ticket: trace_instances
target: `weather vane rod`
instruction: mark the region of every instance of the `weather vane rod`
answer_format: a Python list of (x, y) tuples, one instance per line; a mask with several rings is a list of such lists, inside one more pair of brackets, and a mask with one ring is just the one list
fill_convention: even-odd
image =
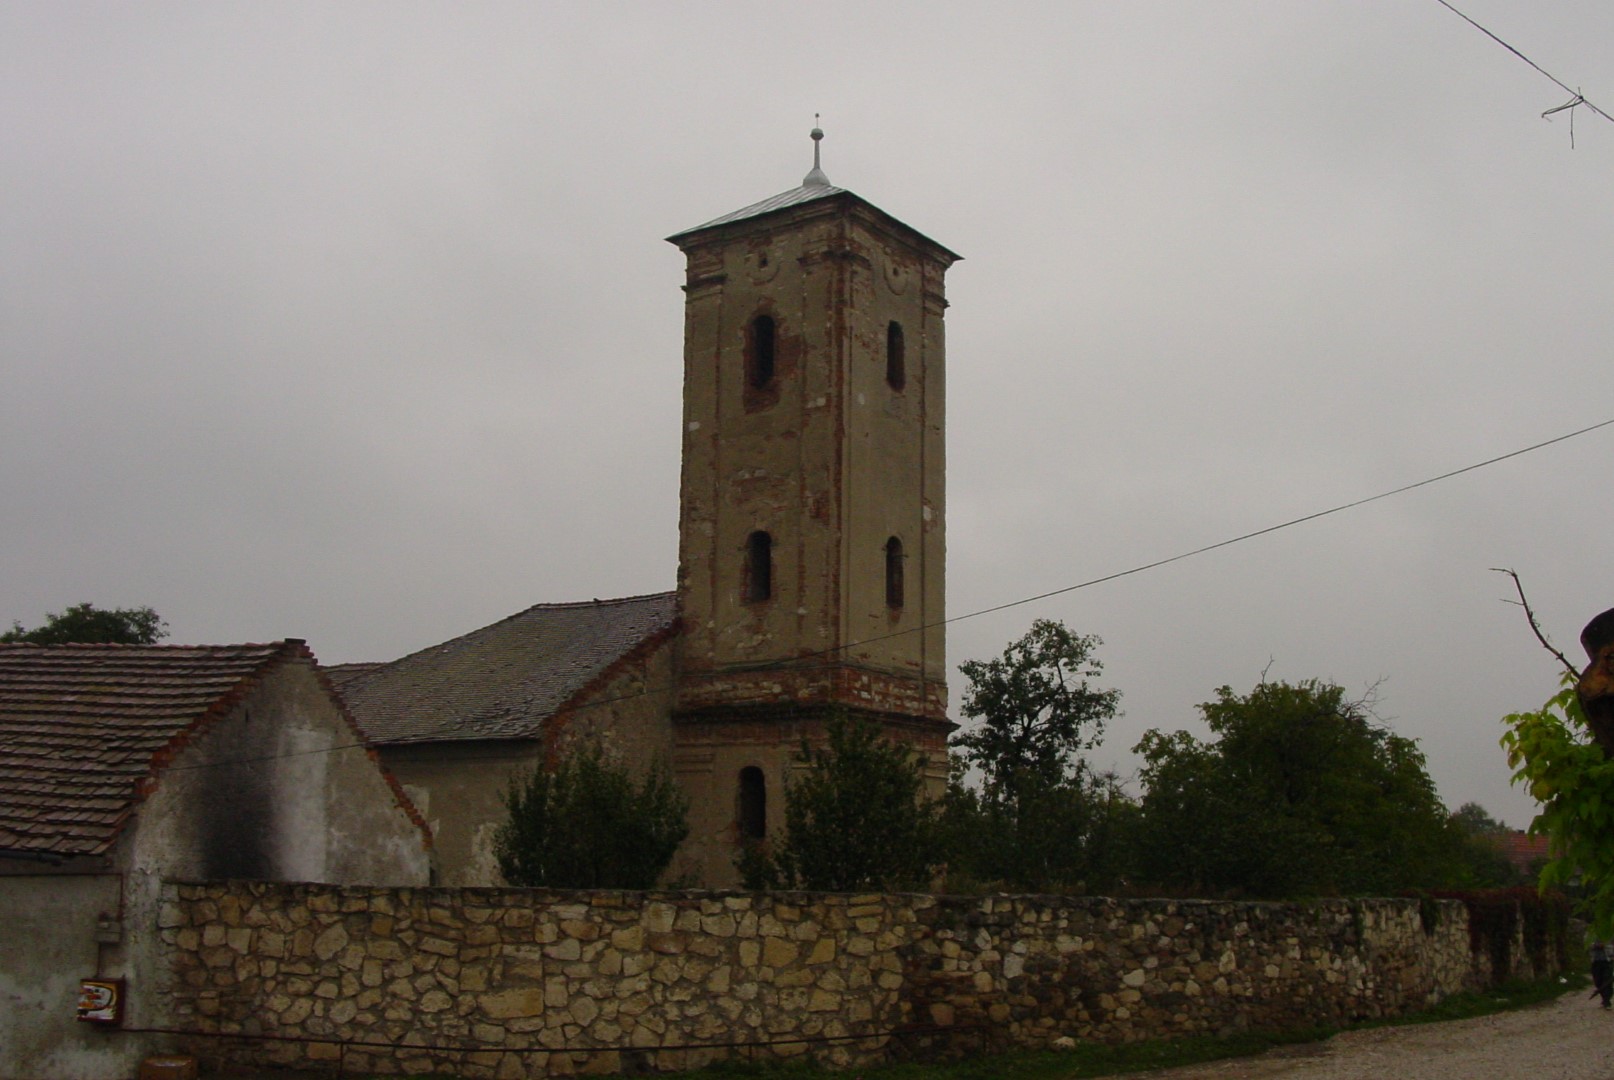
[(831, 186), (827, 176), (821, 168), (820, 147), (824, 134), (819, 126), (820, 114), (815, 113), (815, 125), (810, 134), (814, 147), (813, 167), (804, 179), (803, 186)]

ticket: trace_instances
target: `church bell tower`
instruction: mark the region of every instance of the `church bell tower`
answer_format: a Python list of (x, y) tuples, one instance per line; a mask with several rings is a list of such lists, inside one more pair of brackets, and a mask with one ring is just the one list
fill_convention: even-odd
[(687, 256), (676, 690), (673, 716), (676, 770), (695, 798), (689, 851), (712, 882), (730, 878), (737, 847), (764, 840), (782, 820), (783, 787), (803, 739), (815, 742), (834, 713), (862, 716), (926, 755), (934, 785), (945, 779), (947, 734), (944, 635), (944, 274), (957, 255), (828, 179), (819, 164), (820, 129), (813, 129), (814, 165), (800, 186), (668, 238)]

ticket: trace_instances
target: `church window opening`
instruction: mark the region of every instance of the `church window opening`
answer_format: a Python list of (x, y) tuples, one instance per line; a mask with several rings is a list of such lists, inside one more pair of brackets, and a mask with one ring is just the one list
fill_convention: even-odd
[(905, 346), (903, 329), (900, 323), (892, 321), (888, 324), (886, 356), (886, 380), (893, 390), (903, 390), (905, 383)]
[(772, 592), (772, 539), (769, 533), (759, 530), (751, 533), (747, 540), (744, 589), (744, 598), (747, 603), (757, 603), (770, 600)]
[(894, 536), (888, 539), (885, 546), (885, 565), (886, 603), (889, 608), (898, 609), (902, 607), (904, 602), (903, 557), (903, 546), (900, 539)]
[(739, 772), (739, 788), (738, 823), (742, 840), (752, 842), (764, 840), (767, 834), (767, 796), (765, 775), (759, 767), (747, 766)]
[(748, 384), (755, 389), (765, 388), (773, 382), (775, 375), (776, 339), (776, 324), (771, 316), (763, 314), (755, 316), (750, 325), (746, 370)]

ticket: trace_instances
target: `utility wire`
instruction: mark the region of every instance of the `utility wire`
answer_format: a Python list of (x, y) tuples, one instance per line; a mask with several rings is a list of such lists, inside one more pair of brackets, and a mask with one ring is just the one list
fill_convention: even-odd
[(1583, 96), (1580, 91), (1570, 86), (1531, 60), (1519, 50), (1457, 8), (1447, 0), (1435, 0), (1440, 4), (1460, 17), (1568, 93), (1574, 96), (1569, 103), (1546, 111), (1542, 114), (1544, 118), (1554, 113), (1580, 105), (1584, 105), (1593, 112), (1607, 120), (1614, 122), (1614, 117)]
[(1374, 495), (1342, 504), (1214, 543), (1183, 553), (1037, 595), (982, 609), (950, 619), (945, 622), (959, 621), (1023, 605), (1095, 585), (1140, 573), (1300, 524), (1338, 513), (1426, 486), (1544, 448), (1614, 424), (1612, 418), (1575, 431), (1438, 475)]
[[(977, 610), (937, 622), (869, 638), (798, 657), (792, 661), (760, 664), (742, 670), (761, 672), (776, 670), (809, 671), (815, 668), (799, 663), (801, 659), (828, 658), (839, 652), (999, 612), (1131, 576), (1427, 486), (1533, 452), (1614, 425), (1614, 417), (1594, 424), (1415, 482), (1271, 525), (1171, 556), (1053, 590)], [(168, 765), (169, 772), (266, 761), (340, 751), (366, 745), (362, 743), (349, 743), (318, 749), (185, 765)], [(573, 714), (672, 690), (672, 684), (663, 684), (592, 701), (560, 711)], [(504, 761), (504, 757), (467, 755), (464, 760)], [(424, 746), (430, 743), (395, 744)]]

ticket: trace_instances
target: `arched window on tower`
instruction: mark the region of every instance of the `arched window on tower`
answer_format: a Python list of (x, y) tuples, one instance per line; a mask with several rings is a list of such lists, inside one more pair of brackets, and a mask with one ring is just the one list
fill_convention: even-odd
[(903, 329), (900, 323), (892, 321), (888, 324), (886, 356), (886, 380), (893, 390), (902, 390), (905, 384), (905, 346)]
[(769, 600), (772, 594), (771, 584), (772, 580), (771, 535), (765, 531), (758, 530), (751, 533), (747, 540), (744, 573), (743, 596), (746, 603), (757, 603)]
[(892, 609), (900, 609), (904, 604), (903, 553), (903, 545), (899, 538), (892, 535), (885, 544), (885, 578), (887, 606)]
[(759, 390), (773, 383), (775, 375), (776, 339), (777, 335), (775, 320), (769, 315), (761, 314), (754, 317), (749, 326), (746, 361), (746, 375), (748, 385)]
[(767, 835), (767, 803), (766, 780), (763, 771), (755, 766), (748, 766), (740, 770), (737, 817), (741, 841), (754, 842), (764, 840)]

